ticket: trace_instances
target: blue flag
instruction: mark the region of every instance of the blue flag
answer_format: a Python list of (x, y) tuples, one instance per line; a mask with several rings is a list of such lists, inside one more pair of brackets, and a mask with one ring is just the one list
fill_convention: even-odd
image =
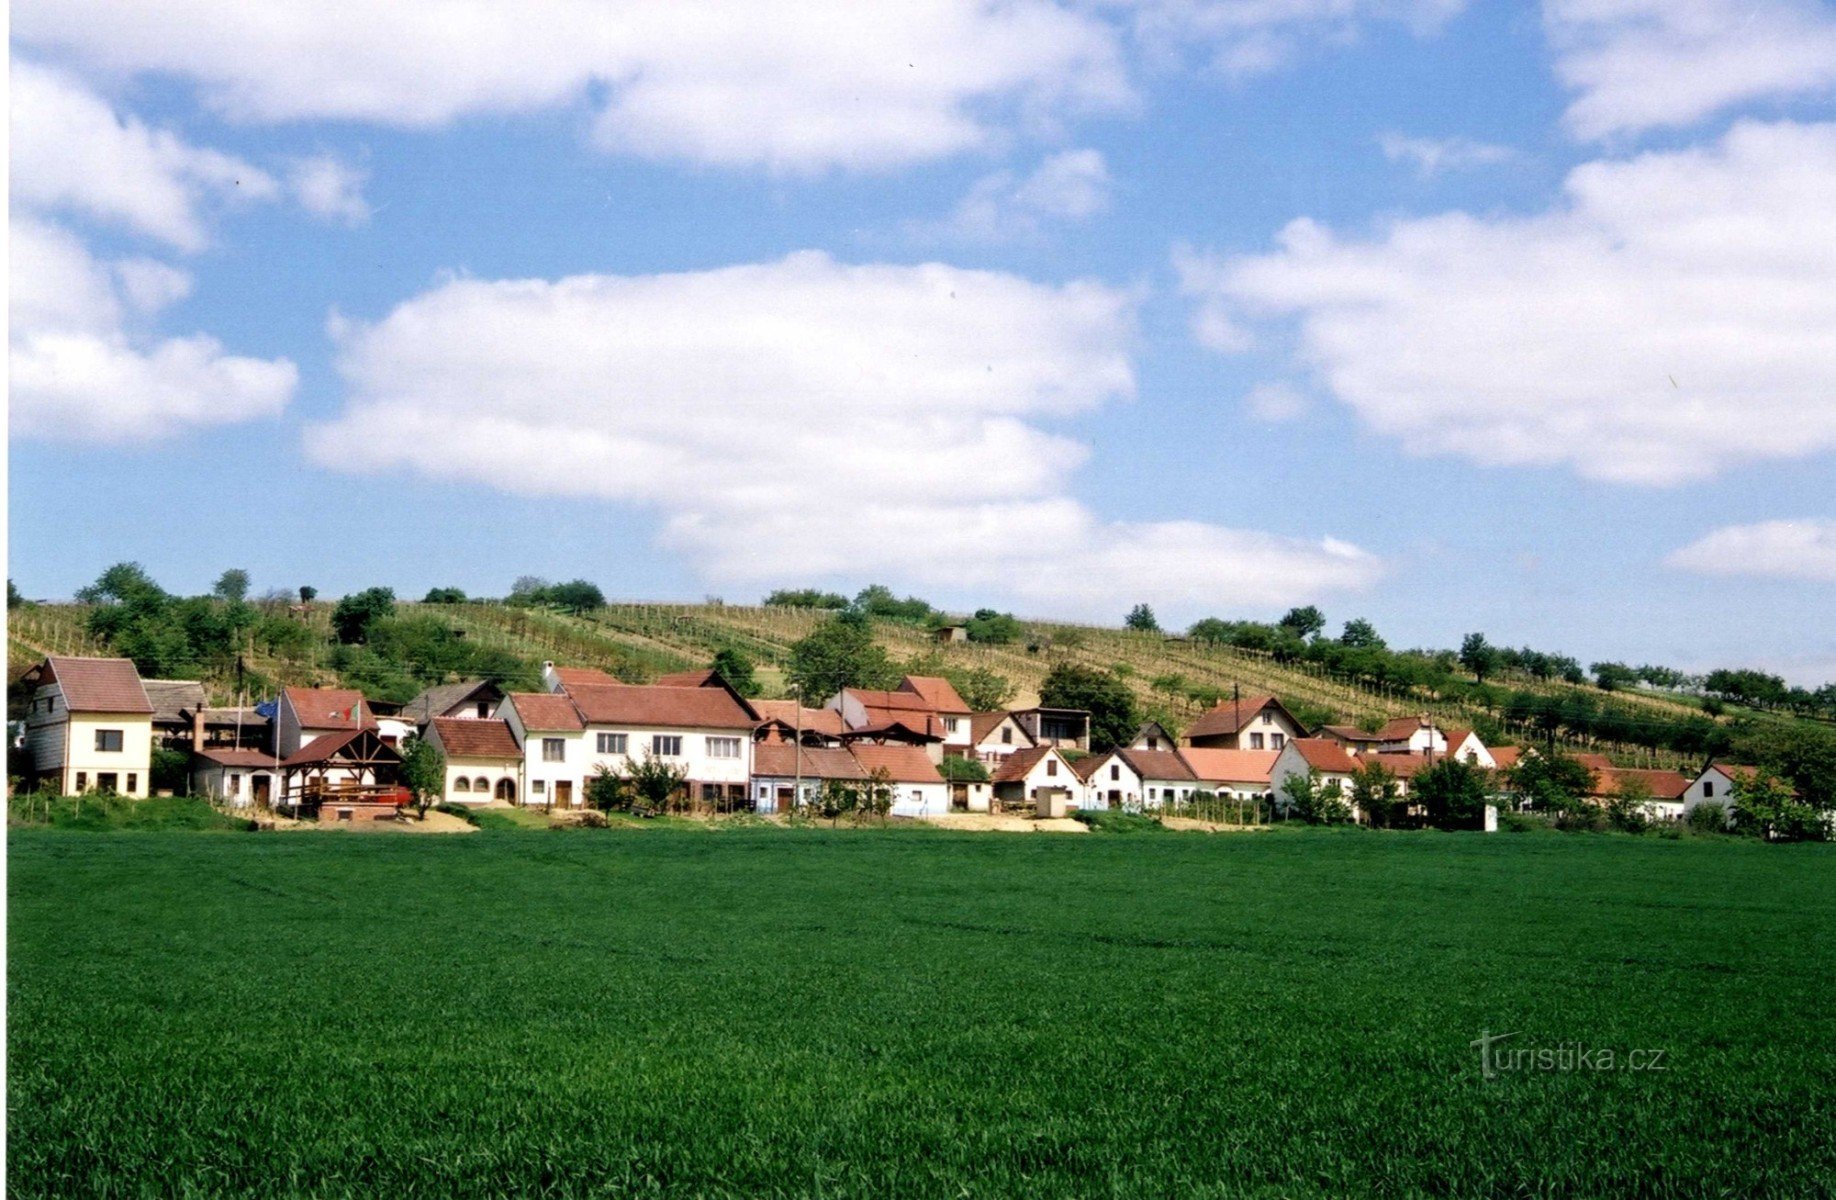
[(258, 704), (255, 709), (256, 714), (270, 720), (275, 720), (278, 716), (278, 700), (270, 700)]

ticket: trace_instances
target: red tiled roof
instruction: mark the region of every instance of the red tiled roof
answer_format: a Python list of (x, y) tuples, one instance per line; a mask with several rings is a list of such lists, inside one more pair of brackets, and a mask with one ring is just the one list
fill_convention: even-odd
[(754, 777), (793, 778), (800, 773), (805, 777), (815, 779), (862, 780), (868, 774), (847, 750), (836, 748), (801, 748), (801, 773), (796, 747), (788, 743), (766, 743), (755, 747), (753, 773)]
[(500, 719), (473, 719), (436, 717), (431, 722), (448, 758), (472, 758), (502, 760), (520, 759), (524, 754), (509, 723)]
[(1444, 754), (1432, 756), (1414, 753), (1383, 753), (1363, 756), (1353, 762), (1355, 766), (1374, 762), (1383, 765), (1392, 775), (1402, 779), (1411, 779), (1417, 774), (1446, 759)]
[(513, 693), (506, 697), (507, 702), (513, 705), (524, 728), (534, 732), (578, 731), (584, 729), (584, 723), (573, 701), (566, 694), (552, 693)]
[(942, 742), (941, 734), (927, 731), (933, 721), (926, 721), (917, 727), (902, 720), (892, 720), (846, 730), (843, 736), (850, 739), (867, 739), (892, 737), (912, 742), (925, 743)]
[(1462, 743), (1474, 736), (1474, 731), (1470, 729), (1452, 729), (1444, 731), (1447, 750), (1451, 752), (1459, 749)]
[(805, 731), (831, 737), (841, 737), (847, 730), (840, 713), (832, 709), (814, 709), (800, 706), (795, 700), (758, 700), (751, 703), (764, 722), (777, 722), (794, 731), (800, 726)]
[(1300, 738), (1291, 740), (1288, 744), (1297, 750), (1310, 767), (1319, 771), (1337, 774), (1350, 774), (1356, 771), (1357, 763), (1338, 743), (1328, 739)]
[(757, 723), (753, 715), (724, 688), (619, 685), (570, 688), (570, 696), (588, 725), (620, 725), (669, 728), (754, 729)]
[(939, 677), (907, 675), (902, 681), (900, 690), (918, 695), (936, 712), (955, 715), (971, 713), (971, 709), (962, 699), (952, 684), (945, 678)]
[(1523, 752), (1523, 748), (1514, 746), (1490, 748), (1490, 752), (1494, 761), (1500, 770), (1507, 770), (1515, 767), (1521, 759)]
[(1144, 780), (1196, 781), (1197, 777), (1183, 757), (1176, 751), (1142, 750), (1119, 748), (1114, 753)]
[(1732, 780), (1750, 781), (1757, 777), (1759, 770), (1757, 766), (1745, 764), (1737, 764), (1718, 761), (1710, 763), (1710, 769), (1718, 770)]
[(303, 729), (355, 729), (375, 726), (375, 722), (361, 693), (354, 689), (288, 687), (283, 692)]
[(1354, 726), (1340, 725), (1327, 725), (1321, 727), (1318, 734), (1327, 735), (1339, 740), (1360, 743), (1369, 743), (1381, 740), (1378, 734), (1366, 731)]
[(936, 767), (922, 749), (913, 746), (895, 745), (857, 744), (850, 747), (850, 751), (861, 767), (869, 773), (878, 768), (885, 768), (893, 782), (906, 783), (941, 783), (943, 780)]
[(622, 685), (622, 681), (601, 669), (596, 668), (555, 666), (550, 669), (559, 683), (562, 691), (570, 691), (577, 686), (613, 686)]
[(1203, 714), (1186, 732), (1186, 738), (1191, 738), (1234, 734), (1241, 728), (1237, 717), (1240, 711), (1243, 724), (1247, 724), (1269, 705), (1279, 703), (1273, 695), (1244, 695), (1239, 703), (1225, 699)]
[[(972, 744), (978, 745), (991, 736), (1002, 723), (1010, 718), (1011, 712), (972, 713), (970, 718), (971, 738)], [(1016, 745), (1030, 744), (1031, 738), (1017, 722), (1013, 722), (1020, 735), (1026, 742), (1015, 742)]]
[(295, 766), (325, 761), (361, 735), (361, 730), (353, 729), (345, 731), (324, 734), (303, 745), (291, 755), (283, 759), (283, 766)]
[(652, 686), (679, 687), (699, 687), (708, 686), (722, 682), (717, 672), (711, 668), (661, 675), (652, 681)]
[(1614, 769), (1610, 759), (1605, 754), (1589, 752), (1574, 753), (1572, 757), (1583, 765), (1596, 772), (1606, 772)]
[(258, 750), (223, 748), (211, 748), (195, 751), (197, 757), (222, 766), (231, 767), (264, 767), (273, 768), (276, 764), (276, 757), (271, 753)]
[(1679, 772), (1655, 769), (1610, 768), (1599, 773), (1595, 794), (1604, 796), (1616, 794), (1626, 783), (1636, 780), (1645, 784), (1654, 800), (1679, 800), (1693, 781)]
[(131, 714), (152, 714), (154, 710), (133, 662), (125, 658), (50, 656), (40, 670), (40, 682), (57, 682), (61, 687), (65, 707), (70, 711)]
[(1379, 731), (1378, 739), (1382, 741), (1406, 741), (1424, 728), (1420, 717), (1400, 717), (1388, 721)]
[(1019, 750), (1005, 757), (991, 775), (990, 782), (999, 784), (1024, 780), (1030, 771), (1041, 761), (1054, 751), (1052, 747), (1032, 747)]
[(1211, 783), (1254, 782), (1266, 784), (1270, 779), (1273, 765), (1279, 756), (1279, 751), (1194, 748), (1180, 750), (1180, 755), (1187, 763), (1198, 780)]

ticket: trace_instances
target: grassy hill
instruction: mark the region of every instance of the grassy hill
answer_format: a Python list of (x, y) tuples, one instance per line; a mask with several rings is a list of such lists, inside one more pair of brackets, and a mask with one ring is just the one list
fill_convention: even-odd
[[(983, 668), (1012, 681), (1014, 707), (1036, 703), (1040, 684), (1054, 664), (1066, 661), (1120, 672), (1148, 712), (1181, 727), (1202, 712), (1205, 693), (1274, 693), (1309, 720), (1354, 723), (1423, 712), (1448, 725), (1476, 725), (1495, 734), (1526, 731), (1499, 728), (1502, 715), (1465, 698), (1414, 688), (1383, 687), (1333, 675), (1311, 663), (1277, 661), (1266, 653), (1115, 628), (1028, 622), (1020, 639), (1007, 645), (939, 644), (920, 626), (877, 620), (876, 637), (895, 658), (924, 671)], [(428, 619), (471, 649), (496, 651), (497, 673), (511, 686), (531, 686), (542, 661), (601, 667), (635, 683), (665, 672), (707, 665), (721, 649), (740, 650), (756, 662), (767, 695), (779, 695), (791, 647), (828, 616), (812, 609), (718, 604), (617, 604), (582, 615), (486, 602), (454, 604), (398, 603), (397, 619)], [(435, 681), (399, 671), (385, 687), (332, 641), (328, 602), (286, 616), (307, 629), (283, 650), (251, 643), (244, 655), (251, 691), (286, 685), (355, 682), (375, 696)], [(46, 653), (89, 654), (110, 652), (87, 632), (88, 605), (22, 606), (9, 617), (9, 679)], [(1634, 722), (1667, 723), (1704, 715), (1694, 696), (1622, 689), (1611, 698)], [(1642, 745), (1636, 727), (1624, 742), (1564, 737), (1572, 746), (1605, 750), (1627, 763), (1688, 766), (1687, 756)], [(1503, 687), (1559, 700), (1602, 697), (1594, 687), (1525, 678), (1501, 679)], [(232, 669), (200, 671), (219, 699), (231, 700), (235, 685)]]

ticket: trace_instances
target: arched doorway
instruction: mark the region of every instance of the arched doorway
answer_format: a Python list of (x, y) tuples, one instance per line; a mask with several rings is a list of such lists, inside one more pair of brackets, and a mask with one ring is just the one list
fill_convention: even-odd
[(496, 786), (495, 793), (496, 800), (508, 803), (514, 803), (516, 796), (516, 786), (513, 780), (507, 777), (499, 780)]

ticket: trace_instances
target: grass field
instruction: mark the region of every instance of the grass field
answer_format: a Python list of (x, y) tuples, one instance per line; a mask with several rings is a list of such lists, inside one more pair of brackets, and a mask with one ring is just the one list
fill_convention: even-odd
[[(9, 849), (9, 1192), (14, 1195), (1073, 1195), (1814, 1196), (1836, 1187), (1835, 856), (1828, 847), (1596, 837), (1332, 834), (1069, 836), (754, 829), (560, 832), (488, 829), (451, 838), (13, 831)], [(1471, 1042), (1483, 1031), (1516, 1034), (1499, 1047), (1663, 1051), (1662, 1070), (1514, 1070), (1486, 1080)]]

